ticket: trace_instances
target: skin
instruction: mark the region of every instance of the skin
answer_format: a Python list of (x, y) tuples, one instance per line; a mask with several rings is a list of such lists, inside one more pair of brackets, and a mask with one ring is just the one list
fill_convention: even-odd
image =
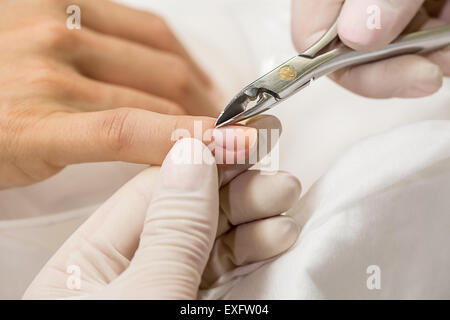
[[(348, 46), (358, 51), (370, 51), (382, 48), (397, 38), (401, 34), (441, 26), (450, 23), (450, 1), (445, 0), (299, 0), (292, 0), (292, 37), (298, 51), (303, 51), (319, 39), (338, 17), (339, 38)], [(442, 50), (420, 56), (416, 55), (407, 55), (373, 63), (341, 70), (331, 75), (332, 79), (342, 86), (358, 94), (373, 98), (388, 98), (392, 97), (411, 98), (427, 96), (436, 92), (441, 87), (444, 76), (450, 75), (450, 51), (448, 47)], [(380, 9), (381, 29), (369, 29), (366, 24), (368, 19), (367, 8), (376, 4)]]
[(178, 128), (187, 129), (192, 135), (195, 121), (200, 121), (203, 131), (213, 128), (219, 110), (220, 96), (209, 78), (192, 59), (161, 17), (151, 13), (134, 10), (106, 0), (81, 0), (77, 2), (81, 9), (81, 30), (71, 30), (66, 27), (66, 8), (73, 2), (62, 0), (5, 0), (0, 3), (1, 16), (0, 23), (0, 125), (0, 189), (28, 185), (45, 179), (57, 173), (67, 165), (86, 162), (111, 161), (123, 161), (148, 164), (161, 164), (174, 142), (171, 138), (173, 131)]

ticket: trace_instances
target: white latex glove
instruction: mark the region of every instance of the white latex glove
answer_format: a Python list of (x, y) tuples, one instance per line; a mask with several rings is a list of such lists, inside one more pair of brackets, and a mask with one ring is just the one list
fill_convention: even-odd
[[(356, 50), (369, 51), (380, 49), (390, 43), (402, 33), (432, 28), (448, 24), (450, 20), (450, 0), (293, 0), (292, 15), (292, 34), (295, 46), (299, 51), (303, 51), (320, 38), (339, 15), (338, 26), (340, 39), (348, 46)], [(426, 96), (435, 92), (442, 86), (443, 76), (450, 76), (450, 47), (422, 55), (406, 55), (368, 64), (344, 69), (332, 74), (331, 78), (344, 87), (360, 95), (376, 98), (384, 98), (395, 97), (410, 98)]]
[[(224, 186), (219, 192), (219, 181), (217, 167), (209, 150), (199, 140), (185, 139), (177, 143), (166, 158), (161, 169), (154, 167), (145, 170), (123, 187), (88, 219), (66, 242), (46, 265), (27, 290), (23, 298), (33, 299), (77, 298), (82, 299), (195, 299), (202, 279), (202, 287), (207, 287), (223, 274), (237, 266), (271, 258), (288, 249), (296, 240), (299, 230), (292, 218), (278, 215), (290, 208), (298, 198), (301, 190), (298, 180), (288, 174), (262, 175), (257, 171), (246, 171), (248, 165), (220, 168), (220, 184)], [(177, 164), (173, 156), (193, 152), (202, 152), (206, 161), (201, 164)], [(279, 127), (279, 122), (273, 117), (264, 117), (254, 120), (253, 127)]]

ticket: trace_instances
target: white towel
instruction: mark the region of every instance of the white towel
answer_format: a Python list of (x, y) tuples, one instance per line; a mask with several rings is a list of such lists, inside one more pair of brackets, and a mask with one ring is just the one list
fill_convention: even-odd
[(356, 145), (349, 151), (319, 180), (290, 212), (304, 228), (297, 243), (289, 252), (268, 263), (245, 267), (223, 277), (216, 288), (201, 293), (203, 298), (248, 299), (327, 299), (331, 298), (348, 299), (383, 299), (450, 298), (450, 121), (427, 121), (400, 128), (368, 139)]

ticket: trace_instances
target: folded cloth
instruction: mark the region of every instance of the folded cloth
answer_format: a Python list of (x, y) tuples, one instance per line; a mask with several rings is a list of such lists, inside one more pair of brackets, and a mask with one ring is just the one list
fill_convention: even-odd
[(0, 191), (0, 299), (20, 299), (25, 290), (43, 266), (69, 236), (107, 199), (122, 185), (147, 166), (121, 163), (91, 163), (68, 167), (59, 174), (47, 180), (31, 186)]
[(309, 191), (290, 212), (303, 227), (300, 237), (292, 249), (280, 257), (264, 264), (256, 264), (239, 269), (221, 278), (213, 289), (201, 292), (201, 297), (205, 299), (433, 299), (450, 299), (450, 121), (427, 121), (396, 129), (387, 133), (370, 138), (356, 145), (343, 156)]
[(89, 206), (70, 211), (60, 214), (50, 215), (20, 220), (0, 221), (0, 299), (20, 299), (28, 286), (49, 259), (59, 248), (63, 243), (89, 216), (93, 212), (97, 209), (97, 206)]

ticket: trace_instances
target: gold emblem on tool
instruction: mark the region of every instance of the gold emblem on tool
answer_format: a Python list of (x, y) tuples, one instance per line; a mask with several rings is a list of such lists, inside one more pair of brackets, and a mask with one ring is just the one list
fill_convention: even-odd
[(281, 67), (278, 72), (279, 76), (282, 80), (289, 81), (290, 81), (296, 78), (297, 74), (296, 70), (291, 66), (290, 65), (286, 65), (286, 66)]

